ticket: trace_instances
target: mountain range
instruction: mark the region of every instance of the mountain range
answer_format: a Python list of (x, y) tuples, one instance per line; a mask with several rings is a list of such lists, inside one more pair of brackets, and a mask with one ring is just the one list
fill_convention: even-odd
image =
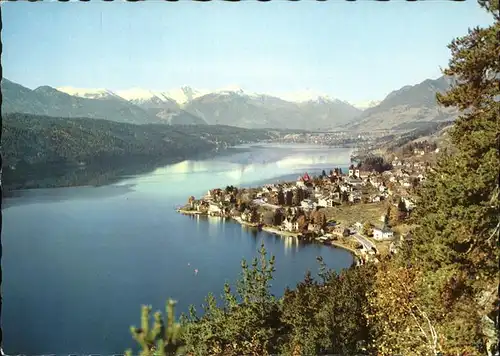
[(39, 87), (33, 90), (3, 78), (1, 85), (3, 99), (2, 114), (15, 112), (60, 117), (84, 117), (139, 124), (157, 123), (193, 125), (228, 125), (246, 128), (280, 128), (314, 130), (344, 129), (360, 131), (379, 129), (400, 129), (431, 122), (450, 121), (457, 115), (455, 111), (439, 107), (436, 102), (435, 94), (446, 90), (454, 82), (449, 78), (442, 77), (434, 80), (428, 79), (417, 85), (407, 86), (392, 92), (381, 102), (373, 101), (359, 104), (355, 106), (345, 101), (320, 95), (305, 95), (282, 98), (268, 94), (250, 93), (238, 88), (229, 88), (213, 91), (199, 90), (186, 86), (174, 90), (164, 91), (154, 91), (137, 88), (115, 92), (107, 89), (82, 89), (70, 87), (55, 88), (48, 86)]

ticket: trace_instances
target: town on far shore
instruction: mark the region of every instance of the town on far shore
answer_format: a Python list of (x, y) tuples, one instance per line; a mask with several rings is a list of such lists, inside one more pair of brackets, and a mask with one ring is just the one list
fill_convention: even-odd
[(301, 241), (322, 243), (349, 250), (356, 258), (358, 265), (371, 261), (377, 263), (382, 256), (397, 253), (403, 239), (411, 239), (409, 217), (416, 205), (414, 197), (415, 190), (423, 181), (431, 168), (430, 164), (440, 150), (434, 145), (426, 144), (409, 151), (399, 152), (400, 158), (394, 153), (387, 153), (385, 157), (369, 154), (357, 159), (345, 172), (338, 166), (315, 176), (305, 173), (292, 182), (279, 182), (251, 188), (239, 188), (231, 186), (209, 190), (200, 200), (191, 195), (186, 205), (178, 209), (179, 213), (231, 218), (243, 225), (249, 226), (285, 237), (296, 237)]

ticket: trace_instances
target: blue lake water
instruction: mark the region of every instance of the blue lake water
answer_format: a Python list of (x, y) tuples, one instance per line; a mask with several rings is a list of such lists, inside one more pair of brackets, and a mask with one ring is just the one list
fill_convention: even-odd
[(283, 238), (245, 228), (229, 220), (184, 216), (176, 213), (173, 207), (185, 204), (189, 195), (202, 196), (209, 189), (228, 185), (247, 186), (294, 178), (305, 172), (318, 172), (348, 165), (351, 149), (328, 148), (319, 146), (262, 144), (244, 146), (239, 149), (199, 161), (186, 161), (159, 168), (147, 174), (124, 178), (119, 183), (97, 187), (76, 187), (17, 191), (15, 197), (4, 199), (2, 242), (3, 297), (2, 320), (4, 351), (9, 354), (104, 354), (123, 353), (125, 349), (135, 346), (128, 327), (140, 324), (140, 306), (145, 303), (163, 311), (168, 297), (178, 300), (177, 315), (188, 310), (190, 303), (199, 309), (209, 291), (220, 296), (225, 281), (235, 282), (239, 275), (241, 258), (252, 259), (263, 241), (268, 252), (276, 256), (276, 269), (272, 292), (280, 296), (286, 286), (294, 287), (304, 276), (307, 270), (318, 271), (316, 256), (322, 256), (329, 267), (338, 270), (352, 265), (352, 256), (344, 250), (318, 245), (305, 245), (292, 238)]

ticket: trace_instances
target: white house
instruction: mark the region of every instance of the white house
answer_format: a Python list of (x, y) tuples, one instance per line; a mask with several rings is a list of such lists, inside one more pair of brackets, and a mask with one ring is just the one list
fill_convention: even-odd
[(307, 199), (305, 199), (301, 202), (301, 206), (305, 209), (310, 209), (314, 208), (314, 204), (311, 200)]
[(301, 180), (300, 180), (296, 182), (296, 186), (302, 188), (306, 188), (306, 187), (305, 183)]
[(210, 204), (209, 207), (208, 212), (210, 215), (215, 214), (219, 214), (221, 213), (221, 209), (218, 205), (214, 204)]
[(334, 203), (332, 198), (321, 196), (318, 200), (318, 206), (327, 207), (333, 207), (333, 203)]
[(321, 230), (321, 226), (317, 224), (315, 224), (309, 223), (307, 227), (307, 230), (313, 232), (320, 232)]
[(401, 199), (405, 205), (405, 206), (407, 210), (411, 210), (415, 208), (415, 203), (411, 201), (411, 200), (404, 197), (401, 198)]
[(319, 198), (323, 197), (323, 193), (319, 192), (317, 192), (314, 194), (314, 198), (317, 199), (321, 199)]
[(394, 233), (390, 229), (385, 226), (382, 228), (373, 228), (373, 237), (374, 239), (379, 241), (384, 240), (388, 240), (393, 239), (394, 235)]
[(286, 231), (292, 232), (298, 230), (298, 223), (296, 218), (289, 217), (285, 219), (282, 224), (282, 228)]
[(250, 219), (250, 213), (246, 211), (244, 211), (240, 216), (241, 220), (245, 221), (249, 221)]
[(340, 186), (340, 190), (343, 192), (350, 192), (352, 189), (353, 188), (349, 185), (347, 184), (343, 184)]
[(363, 182), (363, 180), (359, 178), (350, 178), (348, 183), (354, 186), (360, 186)]

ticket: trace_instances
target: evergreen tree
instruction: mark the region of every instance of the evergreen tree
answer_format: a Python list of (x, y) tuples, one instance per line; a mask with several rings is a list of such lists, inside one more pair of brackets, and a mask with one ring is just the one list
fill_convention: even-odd
[(348, 201), (349, 194), (345, 191), (342, 191), (340, 195), (340, 202), (343, 203), (347, 203)]
[(283, 222), (284, 218), (284, 213), (282, 209), (276, 209), (273, 216), (273, 225), (278, 226)]
[(401, 217), (400, 213), (399, 208), (391, 204), (388, 209), (388, 212), (387, 212), (385, 224), (388, 226), (397, 226), (401, 220), (402, 215)]
[(233, 294), (229, 284), (225, 284), (223, 299), (224, 303), (223, 307), (218, 307), (214, 296), (209, 294), (204, 307), (205, 312), (202, 317), (198, 317), (194, 308), (191, 309), (190, 317), (183, 317), (182, 322), (186, 344), (186, 350), (189, 354), (200, 355), (212, 355), (216, 354), (233, 355), (267, 355), (277, 352), (284, 330), (281, 320), (281, 310), (279, 301), (269, 292), (270, 284), (274, 270), (274, 255), (269, 260), (263, 244), (259, 252), (260, 257), (253, 260), (250, 267), (244, 259), (242, 263), (242, 273), (236, 289), (237, 293)]
[(367, 236), (372, 236), (373, 234), (373, 230), (371, 224), (369, 222), (365, 222), (363, 226), (363, 234)]
[(253, 206), (252, 206), (250, 208), (250, 222), (253, 223), (259, 223), (261, 219), (261, 214), (258, 212), (257, 207)]
[[(165, 323), (160, 312), (154, 313), (154, 323), (151, 329), (149, 325), (150, 320), (151, 306), (142, 306), (141, 328), (131, 327), (131, 332), (134, 339), (138, 342), (141, 347), (141, 356), (161, 356), (182, 354), (184, 350), (183, 343), (181, 339), (182, 329), (179, 323), (175, 323), (174, 309), (176, 302), (172, 300), (168, 300), (166, 308), (167, 318)], [(132, 356), (132, 351), (127, 349), (126, 356)]]
[(297, 221), (298, 225), (298, 227), (299, 231), (303, 231), (303, 230), (307, 229), (307, 226), (309, 222), (307, 218), (304, 214), (303, 214), (299, 216)]
[(285, 196), (282, 189), (281, 189), (278, 191), (277, 198), (278, 205), (282, 206), (285, 205)]
[(324, 291), (318, 288), (318, 283), (313, 280), (310, 272), (308, 272), (303, 282), (299, 283), (293, 291), (287, 289), (284, 294), (283, 301), (284, 308), (282, 318), (283, 321), (290, 331), (282, 350), (283, 354), (296, 355), (316, 355), (320, 352), (322, 341), (325, 337), (324, 331), (324, 322), (317, 310), (321, 309), (324, 298)]
[(400, 199), (397, 209), (399, 213), (398, 220), (399, 221), (401, 221), (405, 219), (408, 213), (408, 210), (405, 203), (402, 199)]

